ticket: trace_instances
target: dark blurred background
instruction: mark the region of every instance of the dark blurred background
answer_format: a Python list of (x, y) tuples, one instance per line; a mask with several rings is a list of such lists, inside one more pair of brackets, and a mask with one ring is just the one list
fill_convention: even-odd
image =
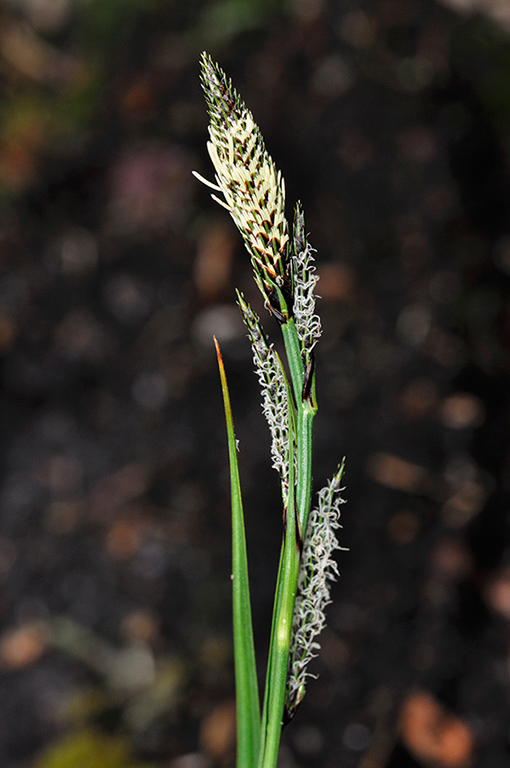
[[(284, 733), (281, 765), (287, 768), (506, 768), (510, 763), (509, 673), (510, 605), (509, 299), (510, 5), (504, 0), (55, 0), (4, 0), (0, 8), (0, 319), (1, 388), (0, 569), (0, 764), (5, 768), (221, 768), (234, 765), (234, 701), (230, 622), (230, 526), (226, 443), (212, 334), (221, 342), (231, 387), (246, 508), (257, 644), (263, 669), (281, 531), (278, 482), (269, 464), (268, 442), (250, 350), (233, 300), (236, 285), (262, 313), (247, 255), (229, 217), (190, 173), (213, 176), (206, 152), (207, 118), (199, 83), (198, 57), (204, 48), (225, 68), (253, 112), (287, 184), (289, 207), (300, 197), (317, 258), (324, 334), (317, 353), (319, 406), (315, 451), (315, 486), (319, 490), (344, 454), (347, 464), (340, 570), (315, 672), (301, 709)], [(275, 340), (279, 330), (266, 318)]]

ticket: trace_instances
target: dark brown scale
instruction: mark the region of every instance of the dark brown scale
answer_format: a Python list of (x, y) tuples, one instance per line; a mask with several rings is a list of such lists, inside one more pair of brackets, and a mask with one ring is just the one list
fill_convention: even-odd
[[(266, 231), (262, 230), (261, 229), (258, 233), (257, 237), (261, 240), (265, 247), (267, 245), (268, 241), (268, 235)], [(262, 223), (262, 226), (265, 226), (265, 223)]]
[(260, 201), (263, 206), (266, 207), (268, 202), (269, 193), (269, 189), (267, 189), (263, 196), (262, 196)]
[(227, 119), (233, 112), (240, 117), (241, 114), (238, 108), (234, 97), (228, 85), (223, 79), (219, 77), (214, 68), (207, 66), (206, 67), (208, 77), (203, 77), (203, 86), (212, 111), (219, 110)]
[[(259, 254), (263, 257), (265, 254), (265, 249), (263, 248), (258, 247), (256, 244), (253, 244), (253, 249)], [(264, 267), (264, 265), (262, 262), (258, 262), (261, 269), (265, 268)]]
[(291, 285), (285, 276), (282, 286), (278, 286), (280, 292), (283, 296), (286, 305), (286, 314), (283, 313), (276, 288), (269, 289), (268, 302), (268, 307), (273, 315), (281, 325), (282, 324), (288, 321), (292, 315), (292, 296)]
[(287, 322), (288, 318), (282, 314), (279, 307), (275, 306), (274, 300), (275, 292), (273, 291), (272, 295), (268, 299), (268, 303), (269, 301), (268, 307), (271, 313), (280, 324), (283, 324)]
[(289, 724), (294, 717), (298, 708), (298, 704), (294, 704), (289, 708), (285, 707), (283, 715), (282, 722), (283, 727)]
[(296, 502), (294, 506), (295, 524), (295, 528), (296, 546), (298, 550), (299, 554), (299, 558), (301, 559), (303, 551), (303, 547), (304, 545), (301, 527), (297, 506)]
[(296, 206), (294, 222), (294, 248), (296, 255), (304, 250), (305, 245), (304, 218), (303, 211), (299, 202)]
[(310, 359), (306, 368), (305, 373), (302, 394), (302, 401), (308, 400), (312, 403), (311, 396), (311, 388), (313, 380), (313, 375), (315, 368), (315, 357), (313, 353), (314, 352), (310, 352)]
[(264, 342), (264, 339), (257, 326), (253, 324), (251, 327), (254, 339), (258, 352), (261, 357), (265, 357), (266, 350)]
[(234, 100), (231, 95), (230, 89), (228, 87), (225, 83), (221, 81), (218, 86), (223, 104), (228, 110), (230, 112), (236, 112), (236, 104)]
[(274, 257), (278, 257), (280, 253), (280, 242), (279, 238), (275, 238), (273, 237), (272, 239), (267, 241), (267, 246), (272, 250)]
[(208, 61), (205, 66), (205, 70), (207, 71), (208, 81), (206, 84), (215, 98), (222, 101), (229, 109), (232, 109), (235, 105), (231, 95), (231, 91), (223, 76), (223, 73), (218, 72), (214, 66)]

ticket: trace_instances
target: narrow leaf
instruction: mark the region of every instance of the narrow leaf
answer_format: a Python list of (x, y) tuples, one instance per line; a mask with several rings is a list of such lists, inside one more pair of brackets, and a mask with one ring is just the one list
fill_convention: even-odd
[(237, 768), (253, 768), (257, 760), (260, 736), (260, 714), (250, 602), (249, 582), (243, 509), (237, 458), (237, 450), (229, 394), (223, 361), (217, 340), (214, 338), (221, 382), (227, 431), (230, 470), (232, 523), (232, 579), (233, 613), (234, 654), (237, 712)]

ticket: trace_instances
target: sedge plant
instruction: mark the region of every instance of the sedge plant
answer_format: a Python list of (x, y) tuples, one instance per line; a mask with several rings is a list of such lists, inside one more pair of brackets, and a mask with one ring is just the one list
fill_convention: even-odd
[(325, 607), (330, 601), (330, 582), (339, 572), (331, 553), (340, 548), (335, 532), (339, 525), (343, 463), (318, 495), (317, 503), (312, 509), (312, 441), (314, 420), (317, 412), (315, 348), (321, 334), (321, 322), (315, 311), (317, 279), (312, 248), (307, 240), (302, 206), (296, 204), (291, 231), (285, 215), (285, 183), (268, 152), (257, 124), (222, 69), (204, 52), (201, 61), (201, 80), (210, 116), (208, 150), (216, 174), (214, 183), (194, 174), (214, 192), (212, 197), (228, 211), (242, 235), (266, 309), (279, 323), (285, 352), (283, 361), (264, 331), (260, 319), (238, 290), (237, 301), (251, 344), (254, 364), (262, 392), (262, 408), (270, 430), (272, 464), (279, 474), (283, 511), (283, 537), (274, 600), (264, 695), (259, 698), (251, 614), (246, 542), (237, 449), (225, 369), (218, 343), (215, 338), (227, 429), (231, 483), (233, 622), (237, 720), (237, 768), (276, 768), (282, 727), (292, 718), (305, 693), (309, 663), (320, 646), (316, 640), (325, 623)]

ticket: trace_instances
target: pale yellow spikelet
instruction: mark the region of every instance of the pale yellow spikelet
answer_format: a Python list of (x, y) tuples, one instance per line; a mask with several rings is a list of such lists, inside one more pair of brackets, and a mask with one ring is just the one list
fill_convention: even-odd
[(242, 235), (253, 264), (256, 279), (267, 305), (276, 315), (288, 312), (286, 299), (290, 299), (292, 293), (287, 251), (289, 242), (288, 227), (285, 215), (285, 183), (267, 151), (260, 131), (252, 116), (221, 69), (204, 53), (202, 59), (202, 81), (210, 116), (208, 151), (215, 170), (215, 183), (211, 183), (199, 175), (195, 175), (215, 191), (222, 193), (223, 198), (213, 195), (214, 199), (228, 210)]

